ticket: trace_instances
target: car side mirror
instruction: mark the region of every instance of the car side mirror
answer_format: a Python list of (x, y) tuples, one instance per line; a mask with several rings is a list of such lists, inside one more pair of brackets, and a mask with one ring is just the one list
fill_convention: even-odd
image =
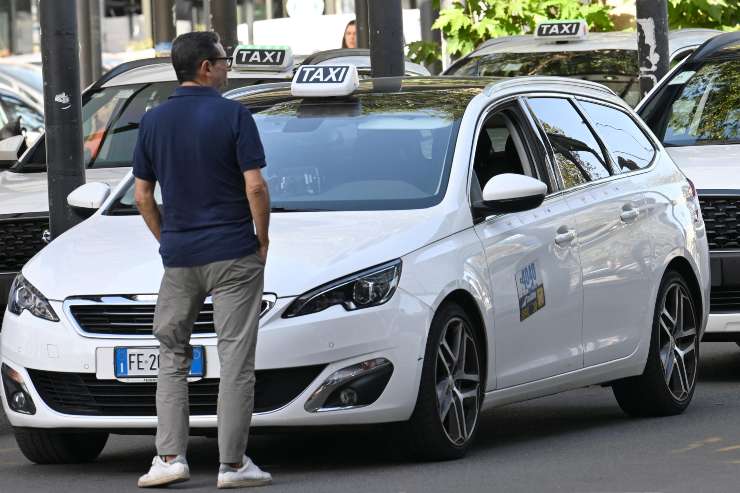
[(492, 177), (486, 184), (482, 193), (483, 200), (475, 205), (476, 209), (484, 214), (489, 215), (518, 212), (534, 209), (541, 205), (547, 193), (547, 185), (541, 181), (525, 175), (506, 173)]
[(0, 141), (0, 170), (8, 169), (16, 163), (17, 163), (19, 154), (25, 142), (25, 136), (21, 135), (17, 135), (12, 137), (7, 138)]
[(108, 184), (96, 182), (91, 182), (80, 186), (67, 196), (67, 203), (81, 215), (88, 217), (101, 207), (109, 195), (111, 190)]

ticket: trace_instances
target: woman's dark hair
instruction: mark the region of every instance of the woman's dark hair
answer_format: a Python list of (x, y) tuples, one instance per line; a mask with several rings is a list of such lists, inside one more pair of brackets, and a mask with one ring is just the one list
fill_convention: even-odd
[(219, 34), (211, 31), (185, 33), (179, 36), (173, 41), (171, 52), (171, 60), (179, 82), (183, 82), (196, 80), (200, 64), (205, 60), (221, 56), (215, 45), (220, 42)]
[(348, 48), (348, 47), (346, 43), (346, 34), (347, 30), (350, 26), (354, 26), (356, 25), (356, 21), (354, 20), (350, 20), (346, 26), (342, 36), (342, 48)]

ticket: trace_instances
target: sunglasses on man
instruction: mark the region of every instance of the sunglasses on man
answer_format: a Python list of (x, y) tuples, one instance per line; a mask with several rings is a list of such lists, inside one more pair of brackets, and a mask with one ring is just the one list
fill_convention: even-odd
[(216, 57), (208, 58), (209, 61), (214, 62), (218, 60), (223, 60), (226, 62), (227, 68), (231, 68), (232, 66), (233, 61), (233, 57), (229, 56), (225, 57)]

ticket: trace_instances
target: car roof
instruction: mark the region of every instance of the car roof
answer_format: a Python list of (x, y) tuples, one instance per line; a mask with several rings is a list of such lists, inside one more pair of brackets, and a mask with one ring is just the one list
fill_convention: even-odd
[[(612, 49), (629, 50), (637, 50), (637, 32), (597, 32), (588, 33), (585, 40), (560, 43), (545, 42), (531, 35), (521, 35), (496, 38), (487, 41), (477, 49), (467, 56), (473, 57), (502, 52), (519, 53), (562, 51), (586, 51)], [(669, 32), (669, 48), (672, 54), (692, 46), (696, 46), (713, 37), (719, 35), (721, 31), (709, 29), (683, 29)]]
[[(356, 48), (352, 49), (346, 48), (320, 51), (309, 55), (302, 59), (301, 64), (315, 64), (319, 65), (334, 64), (349, 64), (357, 66), (358, 70), (369, 70), (371, 66), (369, 49)], [(432, 75), (424, 66), (405, 59), (405, 72), (410, 75)]]
[[(412, 77), (393, 77), (364, 79), (360, 81), (358, 90), (353, 95), (385, 93), (396, 93), (474, 88), (478, 88), (489, 97), (503, 97), (524, 92), (562, 93), (569, 95), (589, 96), (612, 102), (621, 106), (626, 105), (615, 93), (605, 86), (589, 81), (561, 77), (539, 76), (516, 77), (512, 78), (440, 76), (414, 76)], [(264, 86), (237, 89), (225, 95), (248, 104), (254, 98), (262, 101), (271, 99), (284, 100), (291, 97), (291, 83), (277, 83)]]
[(693, 53), (686, 61), (686, 66), (696, 64), (700, 64), (706, 61), (718, 58), (723, 58), (727, 56), (734, 58), (740, 57), (740, 32), (732, 32), (722, 34), (708, 40)]
[[(118, 66), (96, 83), (96, 87), (110, 87), (135, 84), (158, 82), (175, 82), (177, 78), (169, 57), (159, 57), (161, 58), (145, 59), (124, 63)], [(281, 79), (290, 80), (293, 75), (292, 69), (280, 72), (256, 71), (244, 71), (230, 70), (229, 79)]]

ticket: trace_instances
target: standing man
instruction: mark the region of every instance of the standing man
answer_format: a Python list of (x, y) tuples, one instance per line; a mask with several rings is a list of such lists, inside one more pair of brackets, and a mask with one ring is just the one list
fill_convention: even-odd
[[(254, 398), (254, 359), (263, 286), (263, 272), (268, 250), (269, 194), (260, 170), (265, 164), (264, 151), (251, 113), (241, 103), (221, 97), (219, 90), (225, 86), (231, 62), (214, 32), (193, 32), (179, 36), (172, 44), (171, 57), (180, 85), (167, 102), (146, 113), (142, 118), (134, 157), (135, 201), (148, 227), (159, 242), (164, 271), (155, 312), (154, 334), (160, 343), (160, 364), (156, 396), (158, 423), (156, 439), (157, 454), (148, 473), (139, 479), (138, 487), (159, 486), (189, 480), (189, 468), (185, 457), (189, 431), (189, 403), (187, 379), (193, 355), (190, 339), (193, 326), (206, 296), (212, 295), (220, 365), (220, 381), (218, 401), (218, 440), (220, 459), (217, 487), (224, 488), (270, 484), (272, 475), (262, 471), (245, 454)], [(159, 211), (155, 196), (155, 183), (162, 189), (163, 216)]]

